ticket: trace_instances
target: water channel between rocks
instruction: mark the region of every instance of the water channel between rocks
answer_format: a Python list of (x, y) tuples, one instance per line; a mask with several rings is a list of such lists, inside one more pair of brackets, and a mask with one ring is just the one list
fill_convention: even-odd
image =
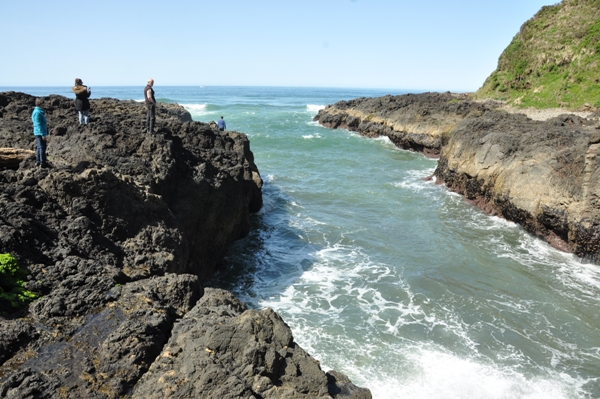
[[(403, 91), (334, 89), (231, 87), (159, 87), (155, 86), (157, 100), (182, 103), (197, 121), (209, 122), (223, 115), (228, 129), (247, 133), (264, 182), (264, 208), (254, 217), (252, 234), (234, 245), (227, 260), (230, 270), (212, 283), (230, 290), (253, 308), (274, 308), (291, 327), (296, 341), (317, 359), (325, 370), (334, 369), (348, 374), (356, 385), (368, 387), (376, 398), (600, 398), (600, 268), (560, 252), (528, 234), (515, 224), (484, 214), (461, 197), (424, 178), (432, 174), (437, 162), (416, 153), (399, 150), (387, 140), (368, 139), (344, 130), (328, 130), (311, 121), (320, 107), (345, 99), (399, 93)], [(142, 87), (95, 88), (94, 96), (141, 100)], [(26, 93), (41, 94), (51, 88), (27, 88)], [(51, 92), (70, 96), (66, 87)]]

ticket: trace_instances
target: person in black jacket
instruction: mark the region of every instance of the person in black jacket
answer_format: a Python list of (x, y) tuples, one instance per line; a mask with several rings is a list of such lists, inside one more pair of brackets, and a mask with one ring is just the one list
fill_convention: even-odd
[(146, 122), (147, 132), (151, 134), (154, 133), (155, 120), (156, 106), (156, 101), (154, 95), (154, 91), (152, 87), (154, 85), (154, 81), (151, 77), (147, 82), (147, 86), (144, 89), (144, 93), (145, 103), (147, 107), (147, 118)]
[(88, 125), (89, 121), (89, 115), (90, 103), (88, 99), (91, 94), (91, 89), (84, 85), (80, 78), (75, 78), (75, 85), (72, 89), (76, 96), (75, 103), (76, 108), (78, 112), (79, 118), (79, 123)]

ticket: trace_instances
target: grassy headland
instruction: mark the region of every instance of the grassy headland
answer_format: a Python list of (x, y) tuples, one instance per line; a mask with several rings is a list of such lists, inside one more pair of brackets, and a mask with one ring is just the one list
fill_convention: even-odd
[(519, 32), (499, 58), (497, 69), (488, 77), (482, 87), (474, 94), (474, 98), (503, 100), (514, 106), (523, 107), (546, 108), (562, 107), (574, 110), (589, 106), (600, 109), (600, 0), (564, 0), (559, 4), (544, 7), (531, 19), (524, 23)]

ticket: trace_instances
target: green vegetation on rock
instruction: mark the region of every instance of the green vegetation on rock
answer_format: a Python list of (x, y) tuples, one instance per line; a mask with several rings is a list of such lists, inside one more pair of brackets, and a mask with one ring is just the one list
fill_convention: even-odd
[(497, 69), (488, 77), (483, 85), (475, 94), (474, 98), (504, 100), (515, 106), (542, 108), (563, 107), (576, 110), (587, 104), (600, 109), (600, 0), (564, 0), (560, 3), (552, 6), (545, 6), (531, 19), (524, 23), (519, 32), (499, 58)]
[[(15, 258), (9, 254), (0, 254), (0, 303), (6, 303), (15, 310), (26, 305), (38, 297), (32, 292), (25, 289), (25, 280), (27, 272), (19, 266)], [(2, 309), (4, 312), (6, 309)]]

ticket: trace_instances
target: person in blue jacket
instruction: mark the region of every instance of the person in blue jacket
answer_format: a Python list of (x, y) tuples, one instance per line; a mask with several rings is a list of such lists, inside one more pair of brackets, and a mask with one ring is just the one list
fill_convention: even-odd
[(226, 128), (226, 124), (223, 118), (223, 116), (221, 116), (217, 123), (218, 127), (218, 128), (220, 131), (224, 131)]
[(36, 152), (36, 164), (41, 167), (46, 168), (48, 165), (46, 156), (47, 140), (48, 131), (47, 126), (47, 122), (44, 109), (42, 109), (44, 102), (43, 98), (37, 98), (35, 102), (35, 107), (32, 113), (33, 130), (37, 145)]

